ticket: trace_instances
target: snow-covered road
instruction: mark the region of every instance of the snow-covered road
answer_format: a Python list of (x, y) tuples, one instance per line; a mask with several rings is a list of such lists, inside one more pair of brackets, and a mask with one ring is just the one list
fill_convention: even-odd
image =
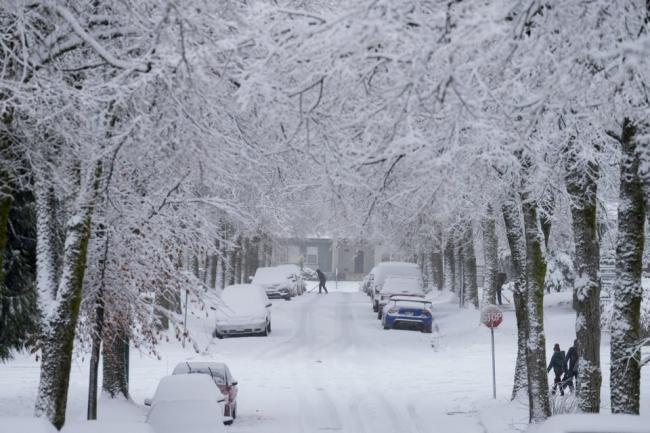
[[(442, 294), (434, 300), (434, 319), (439, 331), (429, 334), (411, 331), (383, 330), (366, 295), (357, 292), (357, 283), (341, 283), (338, 290), (327, 295), (311, 292), (290, 301), (274, 300), (272, 308), (272, 334), (268, 337), (245, 337), (220, 340), (211, 338), (213, 320), (197, 309), (190, 317), (189, 324), (195, 343), (183, 349), (171, 334), (159, 347), (160, 358), (133, 349), (131, 353), (130, 390), (134, 405), (102, 400), (99, 405), (99, 419), (144, 420), (147, 410), (141, 403), (152, 395), (160, 378), (170, 373), (178, 361), (209, 360), (226, 362), (239, 383), (238, 419), (227, 431), (234, 433), (299, 433), (331, 431), (356, 433), (477, 432), (522, 432), (527, 424), (527, 402), (509, 402), (516, 351), (516, 328), (513, 309), (505, 307), (505, 320), (496, 333), (497, 357), (497, 400), (492, 400), (489, 331), (478, 324), (479, 312), (472, 309), (459, 311), (452, 294)], [(31, 415), (38, 382), (39, 365), (33, 357), (22, 355), (0, 367), (0, 415)], [(575, 315), (570, 305), (571, 293), (551, 294), (546, 301), (545, 318), (548, 352), (556, 341), (565, 347), (572, 342)], [(72, 365), (67, 420), (82, 420), (85, 415), (88, 380), (88, 363), (87, 357), (76, 359)], [(604, 380), (603, 405), (608, 407), (609, 347), (605, 337), (602, 350)], [(641, 413), (649, 411), (650, 378), (643, 376)]]

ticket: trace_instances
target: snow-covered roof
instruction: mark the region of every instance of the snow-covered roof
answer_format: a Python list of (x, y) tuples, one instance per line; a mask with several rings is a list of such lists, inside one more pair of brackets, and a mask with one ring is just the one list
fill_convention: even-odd
[(224, 305), (217, 312), (217, 317), (250, 316), (260, 316), (264, 317), (266, 315), (265, 306), (268, 299), (264, 292), (264, 299), (262, 296), (263, 289), (256, 285), (239, 285), (235, 286), (229, 286), (222, 292), (221, 299)]
[(200, 374), (180, 374), (163, 377), (160, 381), (152, 400), (152, 406), (156, 406), (159, 402), (168, 401), (195, 400), (204, 400), (212, 403), (216, 405), (218, 401), (222, 399), (222, 396), (214, 381), (208, 375)]
[(252, 284), (265, 284), (282, 283), (286, 283), (289, 275), (286, 269), (279, 267), (265, 267), (261, 268), (258, 268), (253, 279)]
[[(200, 399), (196, 400), (170, 401), (163, 401), (153, 406), (148, 416), (147, 421), (154, 429), (156, 433), (218, 433), (225, 432), (225, 428), (223, 424), (223, 415), (221, 407), (217, 404), (204, 400)], [(176, 376), (179, 377), (202, 377), (210, 380), (207, 376), (199, 375)]]

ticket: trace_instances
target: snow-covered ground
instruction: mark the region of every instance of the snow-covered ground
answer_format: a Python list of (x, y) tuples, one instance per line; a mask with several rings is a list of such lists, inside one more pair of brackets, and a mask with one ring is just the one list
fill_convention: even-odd
[[(152, 395), (160, 378), (170, 373), (177, 362), (187, 360), (226, 361), (239, 384), (238, 420), (227, 430), (233, 433), (280, 432), (285, 433), (335, 431), (355, 433), (408, 432), (504, 432), (525, 430), (527, 422), (527, 409), (524, 402), (509, 402), (516, 351), (516, 330), (514, 312), (506, 306), (504, 323), (496, 330), (497, 364), (497, 401), (491, 398), (491, 366), (489, 330), (479, 325), (479, 312), (472, 310), (459, 311), (450, 294), (434, 295), (434, 318), (439, 330), (429, 335), (413, 331), (383, 330), (365, 294), (359, 293), (357, 282), (329, 282), (330, 295), (319, 295), (316, 290), (289, 301), (273, 300), (272, 317), (273, 333), (268, 337), (247, 337), (219, 340), (211, 338), (212, 321), (199, 314), (193, 316), (190, 326), (200, 352), (196, 353), (189, 344), (185, 350), (175, 341), (165, 342), (160, 348), (161, 359), (132, 350), (130, 378), (131, 396), (137, 405), (101, 400), (98, 417), (125, 420), (142, 420), (147, 412), (142, 400)], [(0, 416), (31, 415), (38, 381), (39, 365), (32, 356), (21, 356), (0, 367)], [(557, 341), (565, 351), (574, 339), (574, 317), (569, 293), (558, 293), (546, 297), (545, 320), (548, 353)], [(80, 420), (85, 416), (88, 374), (88, 359), (78, 359), (73, 363), (67, 420)], [(603, 406), (607, 408), (609, 399), (609, 347), (606, 335), (603, 342)], [(646, 373), (642, 380), (642, 414), (650, 415), (650, 379)]]

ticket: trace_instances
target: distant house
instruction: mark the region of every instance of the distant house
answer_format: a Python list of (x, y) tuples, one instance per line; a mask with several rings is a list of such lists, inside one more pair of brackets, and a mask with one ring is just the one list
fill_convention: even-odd
[(311, 237), (303, 239), (291, 238), (277, 239), (273, 245), (272, 264), (292, 263), (315, 269), (319, 268), (332, 279), (336, 270), (338, 270), (339, 277), (352, 280), (361, 278), (370, 271), (375, 264), (375, 250), (373, 246), (365, 242), (355, 242), (346, 240), (323, 237)]

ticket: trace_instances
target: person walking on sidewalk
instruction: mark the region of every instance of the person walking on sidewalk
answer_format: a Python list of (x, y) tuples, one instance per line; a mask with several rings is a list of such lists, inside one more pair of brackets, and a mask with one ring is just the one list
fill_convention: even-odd
[(319, 282), (319, 294), (321, 294), (323, 289), (327, 295), (328, 291), (326, 287), (326, 282), (327, 280), (325, 275), (320, 269), (316, 269), (316, 272), (318, 276)]
[(553, 388), (552, 389), (552, 393), (554, 396), (558, 387), (561, 395), (565, 395), (564, 394), (562, 383), (562, 373), (564, 372), (565, 360), (565, 353), (561, 351), (558, 342), (554, 346), (554, 351), (547, 369), (547, 372), (550, 372), (552, 368), (555, 375)]

